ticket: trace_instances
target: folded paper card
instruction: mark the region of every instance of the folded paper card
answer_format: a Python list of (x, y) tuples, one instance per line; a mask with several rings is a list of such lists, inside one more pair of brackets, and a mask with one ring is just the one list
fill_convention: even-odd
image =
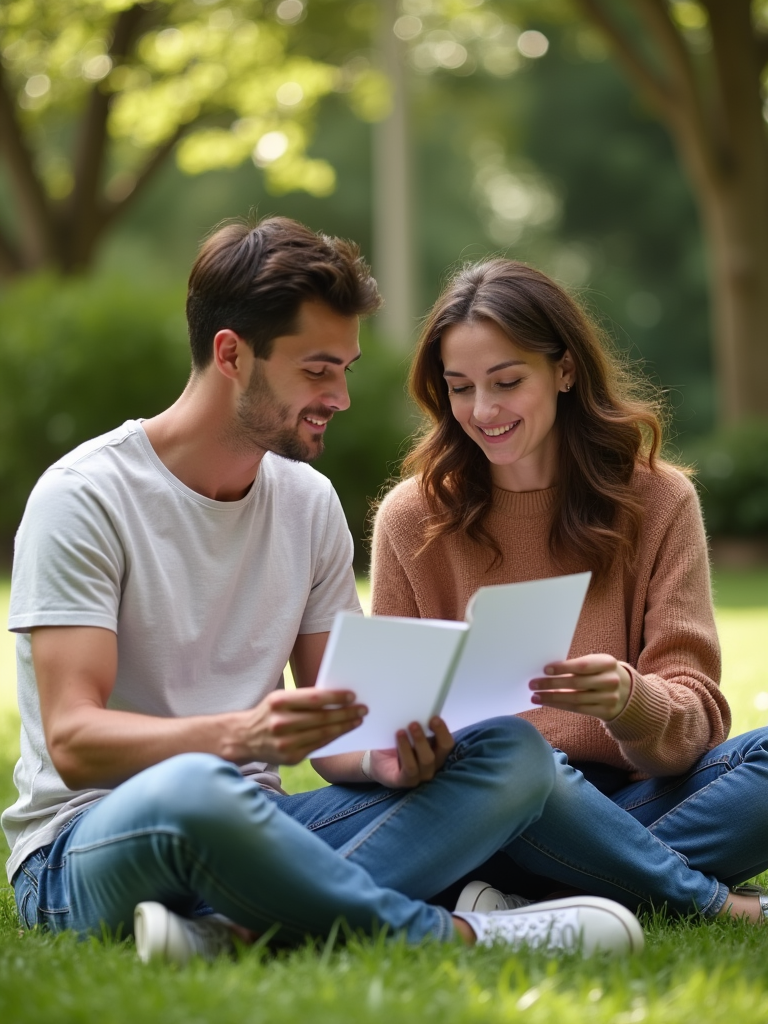
[(568, 576), (480, 588), (469, 602), (464, 622), (379, 616), (367, 618), (349, 613), (337, 614), (315, 684), (322, 689), (349, 689), (370, 709), (361, 726), (314, 753), (313, 757), (366, 749), (381, 749), (394, 747), (396, 732), (416, 720), (426, 728), (429, 719), (438, 713), (452, 731), (485, 719), (532, 709), (528, 681), (542, 674), (545, 664), (567, 657), (591, 575), (587, 572)]

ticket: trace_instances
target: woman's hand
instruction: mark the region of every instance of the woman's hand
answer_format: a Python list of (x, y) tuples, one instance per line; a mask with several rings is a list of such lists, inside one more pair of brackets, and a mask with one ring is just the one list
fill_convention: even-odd
[(413, 788), (422, 783), (432, 779), (445, 762), (456, 742), (440, 717), (435, 717), (428, 723), (435, 736), (428, 738), (419, 723), (411, 723), (407, 730), (401, 730), (396, 734), (397, 748), (370, 751), (370, 778), (387, 788)]
[(545, 667), (546, 678), (531, 679), (528, 687), (534, 691), (531, 699), (534, 704), (593, 716), (607, 722), (617, 717), (625, 709), (631, 690), (631, 677), (628, 669), (609, 654), (594, 654), (554, 663)]

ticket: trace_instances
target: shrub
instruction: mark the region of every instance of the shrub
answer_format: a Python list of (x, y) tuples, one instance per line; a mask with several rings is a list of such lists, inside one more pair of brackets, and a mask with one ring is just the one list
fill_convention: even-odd
[[(182, 287), (140, 284), (113, 276), (63, 280), (45, 274), (20, 281), (0, 292), (0, 544), (4, 562), (9, 560), (12, 540), (31, 488), (45, 468), (81, 442), (109, 430), (129, 418), (151, 417), (172, 403), (183, 388), (190, 369)], [(362, 337), (363, 359), (349, 379), (353, 407), (329, 427), (328, 450), (316, 466), (335, 482), (356, 540), (358, 569), (364, 568), (366, 557), (363, 539), (369, 499), (375, 497), (398, 458), (399, 447), (409, 428), (403, 385), (406, 370), (404, 358), (365, 329)]]
[(727, 537), (768, 537), (768, 420), (751, 420), (716, 432), (685, 452), (696, 466), (696, 479), (708, 531), (712, 536)]
[(173, 400), (184, 385), (190, 367), (183, 309), (184, 291), (177, 288), (137, 286), (115, 276), (61, 280), (49, 274), (21, 280), (0, 292), (0, 533), (6, 550), (20, 519), (29, 491), (45, 468), (74, 446), (131, 418), (153, 416)]

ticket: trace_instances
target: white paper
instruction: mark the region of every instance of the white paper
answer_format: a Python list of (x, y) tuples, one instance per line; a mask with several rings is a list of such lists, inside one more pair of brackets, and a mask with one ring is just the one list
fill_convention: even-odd
[(533, 708), (528, 681), (542, 675), (545, 664), (567, 657), (591, 575), (587, 572), (569, 576), (481, 588), (473, 598), (467, 613), (471, 627), (440, 715), (452, 731), (485, 719), (503, 714), (514, 714)]
[(465, 622), (386, 617), (366, 618), (348, 613), (338, 613), (321, 664), (316, 685), (321, 689), (346, 689), (354, 691), (358, 700), (370, 709), (361, 726), (313, 753), (312, 757), (369, 749), (386, 749), (395, 746), (395, 733), (417, 720), (426, 730), (447, 673), (460, 643), (468, 628)]

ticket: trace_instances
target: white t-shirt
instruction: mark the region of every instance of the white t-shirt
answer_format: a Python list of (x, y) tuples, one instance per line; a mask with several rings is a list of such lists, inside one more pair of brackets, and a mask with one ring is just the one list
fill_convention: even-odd
[[(231, 503), (208, 499), (185, 486), (158, 459), (139, 421), (132, 421), (77, 448), (50, 468), (34, 487), (16, 538), (9, 629), (17, 633), (18, 698), (21, 715), (21, 755), (13, 776), (20, 798), (1, 818), (12, 851), (7, 866), (9, 880), (29, 853), (52, 841), (62, 826), (79, 810), (105, 795), (105, 790), (71, 791), (54, 769), (45, 743), (31, 653), (30, 629), (39, 626), (99, 626), (117, 632), (119, 669), (108, 707), (162, 717), (198, 715), (251, 708), (282, 683), (282, 674), (298, 634), (328, 631), (339, 610), (360, 611), (352, 570), (352, 542), (338, 499), (328, 480), (308, 466), (267, 453), (247, 496)], [(280, 787), (276, 767), (255, 763), (240, 770), (264, 784)]]

